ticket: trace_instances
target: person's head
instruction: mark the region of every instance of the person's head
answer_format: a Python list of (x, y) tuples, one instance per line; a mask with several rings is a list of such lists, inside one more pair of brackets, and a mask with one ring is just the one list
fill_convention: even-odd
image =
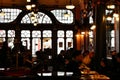
[(106, 67), (107, 63), (106, 59), (102, 58), (100, 62), (100, 64), (102, 67)]
[(118, 53), (116, 57), (118, 63), (120, 63), (120, 53)]
[(90, 58), (94, 57), (94, 52), (89, 52), (89, 54)]
[(113, 50), (112, 52), (111, 50), (111, 53), (113, 56), (117, 54), (116, 51), (117, 50)]
[(78, 61), (82, 61), (83, 57), (83, 55), (82, 55), (80, 50), (76, 50), (74, 51), (72, 56), (74, 60)]

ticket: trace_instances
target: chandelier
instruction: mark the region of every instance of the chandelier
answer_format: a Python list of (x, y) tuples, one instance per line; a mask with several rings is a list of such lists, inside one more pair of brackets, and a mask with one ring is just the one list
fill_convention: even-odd
[(36, 6), (37, 6), (36, 3), (38, 2), (32, 2), (31, 0), (27, 0), (27, 2), (26, 9), (30, 11), (31, 11), (30, 18), (34, 26), (37, 26), (38, 23), (37, 18), (37, 14), (38, 10)]

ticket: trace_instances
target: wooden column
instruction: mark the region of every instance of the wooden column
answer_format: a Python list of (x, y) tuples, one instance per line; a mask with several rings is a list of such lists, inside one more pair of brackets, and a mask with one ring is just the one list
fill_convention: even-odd
[(95, 57), (98, 62), (102, 57), (106, 58), (106, 28), (105, 15), (105, 4), (99, 3), (101, 4), (97, 4), (95, 11), (96, 9), (96, 15), (97, 13), (96, 18), (96, 44)]

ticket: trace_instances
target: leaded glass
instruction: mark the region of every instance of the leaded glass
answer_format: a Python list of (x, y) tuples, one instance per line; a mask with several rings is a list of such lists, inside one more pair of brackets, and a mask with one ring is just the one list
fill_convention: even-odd
[[(52, 22), (52, 21), (49, 16), (48, 16), (45, 14), (41, 12), (38, 12), (35, 17), (37, 20), (36, 20), (39, 25), (40, 23), (43, 24), (51, 24)], [(22, 18), (21, 23), (26, 23), (31, 24), (29, 23), (34, 23), (33, 19), (32, 21), (31, 18), (32, 13), (33, 12), (29, 13)]]
[(52, 37), (52, 33), (51, 30), (44, 30), (43, 33), (43, 37)]
[(57, 41), (57, 54), (59, 54), (61, 50), (64, 50), (64, 46), (65, 48), (64, 43), (64, 38), (58, 38)]
[(15, 20), (17, 17), (17, 16), (23, 11), (19, 9), (15, 9), (3, 8), (2, 11), (6, 13), (5, 14), (4, 16), (0, 16), (0, 23), (9, 23)]
[(59, 30), (57, 33), (58, 37), (64, 37), (64, 31), (63, 30)]
[(21, 33), (21, 37), (30, 37), (30, 31), (28, 30), (22, 30)]
[(66, 37), (73, 37), (73, 31), (69, 30), (67, 31), (66, 32)]
[(113, 29), (111, 32), (111, 37), (115, 37), (115, 31)]
[(41, 49), (41, 39), (39, 38), (33, 38), (32, 41), (32, 56), (35, 57), (36, 57), (36, 53), (35, 55), (36, 51), (37, 51)]
[(66, 49), (74, 48), (73, 47), (73, 39), (71, 38), (67, 38), (66, 41)]
[[(62, 23), (69, 24), (73, 23), (74, 18), (73, 13), (72, 11), (68, 10), (60, 9), (62, 10), (53, 10), (51, 11), (58, 21)], [(67, 17), (65, 17), (65, 15), (66, 11), (69, 16)]]
[(15, 31), (13, 30), (8, 30), (8, 37), (15, 37)]
[(4, 30), (0, 30), (0, 37), (6, 37), (6, 31)]
[(41, 37), (41, 32), (39, 31), (32, 31), (32, 37)]

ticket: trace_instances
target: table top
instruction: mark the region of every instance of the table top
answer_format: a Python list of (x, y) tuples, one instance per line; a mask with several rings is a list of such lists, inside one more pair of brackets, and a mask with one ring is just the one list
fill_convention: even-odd
[(100, 80), (110, 80), (110, 78), (105, 75), (99, 74), (98, 72), (94, 71), (81, 71), (82, 75), (80, 79), (81, 80), (97, 80), (95, 79)]

